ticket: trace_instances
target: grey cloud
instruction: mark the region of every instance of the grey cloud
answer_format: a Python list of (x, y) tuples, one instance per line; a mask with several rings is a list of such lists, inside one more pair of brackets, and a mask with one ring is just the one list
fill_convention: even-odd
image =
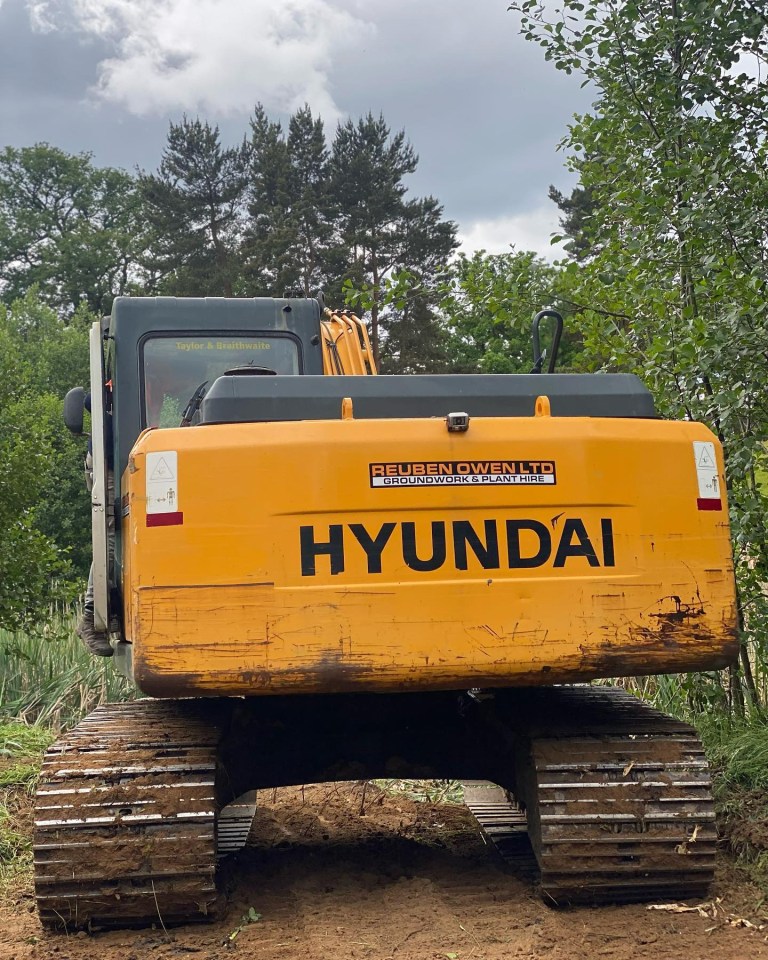
[[(540, 50), (519, 37), (505, 0), (364, 0), (340, 0), (333, 5), (376, 24), (368, 38), (329, 65), (329, 90), (341, 112), (352, 116), (381, 111), (394, 130), (404, 128), (420, 156), (420, 167), (410, 183), (412, 195), (432, 193), (445, 205), (446, 213), (467, 228), (475, 221), (526, 213), (545, 205), (549, 182), (564, 186), (571, 181), (555, 148), (573, 112), (589, 108), (589, 96), (574, 77), (565, 77), (545, 62)], [(115, 55), (117, 39), (87, 38), (70, 26), (46, 33), (32, 31), (23, 0), (3, 0), (0, 11), (0, 144), (26, 145), (44, 139), (70, 151), (92, 150), (97, 161), (130, 169), (137, 165), (151, 170), (159, 162), (169, 120), (179, 118), (181, 110), (165, 115), (137, 118), (120, 106), (97, 101), (91, 93), (99, 78), (99, 65)], [(236, 142), (247, 130), (247, 111), (220, 117), (208, 111), (205, 118), (220, 124), (225, 141)], [(258, 89), (247, 91), (243, 102), (254, 103), (261, 97)]]
[(377, 43), (346, 58), (334, 76), (334, 94), (341, 108), (351, 114), (380, 109), (394, 127), (404, 127), (420, 155), (420, 167), (412, 181), (415, 192), (433, 192), (445, 205), (447, 214), (463, 222), (534, 209), (546, 201), (549, 183), (565, 184), (573, 180), (563, 167), (563, 156), (555, 149), (573, 112), (586, 109), (590, 99), (575, 77), (567, 77), (545, 62), (539, 49), (518, 36), (514, 17), (506, 12), (507, 0), (423, 0), (417, 4), (407, 0), (363, 4), (377, 24)]
[(153, 168), (158, 161), (169, 119), (161, 116), (145, 122), (129, 116), (122, 111), (95, 102), (88, 92), (98, 79), (99, 64), (112, 53), (112, 45), (106, 41), (84, 37), (70, 28), (43, 32), (33, 29), (23, 0), (5, 0), (0, 9), (0, 146), (25, 146), (41, 141), (47, 141), (70, 152), (92, 151), (100, 163), (132, 169), (136, 164)]
[(31, 30), (28, 12), (22, 0), (5, 0), (0, 9), (0, 108), (7, 109), (9, 99), (33, 100), (42, 99), (67, 100), (79, 97), (88, 84), (95, 80), (97, 63), (109, 52), (105, 43), (85, 42), (72, 32), (40, 32)]

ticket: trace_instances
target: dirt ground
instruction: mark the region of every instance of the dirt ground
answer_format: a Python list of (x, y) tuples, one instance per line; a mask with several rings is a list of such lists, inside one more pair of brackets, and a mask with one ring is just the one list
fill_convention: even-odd
[(724, 855), (710, 902), (662, 910), (630, 906), (553, 910), (541, 904), (524, 864), (510, 869), (489, 851), (465, 807), (414, 803), (402, 797), (386, 796), (370, 785), (342, 784), (259, 792), (260, 809), (246, 849), (232, 858), (225, 868), (226, 899), (219, 919), (212, 924), (177, 928), (67, 935), (49, 935), (40, 930), (29, 889), (0, 909), (0, 959), (7, 960), (208, 960), (239, 957), (266, 960), (459, 960), (614, 958), (618, 960), (749, 960), (768, 956), (768, 909), (760, 906), (760, 893), (740, 878), (732, 862)]

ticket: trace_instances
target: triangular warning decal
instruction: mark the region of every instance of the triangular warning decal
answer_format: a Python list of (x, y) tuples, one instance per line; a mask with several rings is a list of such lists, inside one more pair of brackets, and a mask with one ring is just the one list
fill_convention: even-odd
[(174, 474), (165, 459), (161, 458), (158, 462), (149, 478), (150, 481), (168, 481), (174, 479)]
[(700, 468), (707, 468), (714, 469), (716, 466), (713, 455), (708, 446), (703, 446), (698, 461), (697, 466)]

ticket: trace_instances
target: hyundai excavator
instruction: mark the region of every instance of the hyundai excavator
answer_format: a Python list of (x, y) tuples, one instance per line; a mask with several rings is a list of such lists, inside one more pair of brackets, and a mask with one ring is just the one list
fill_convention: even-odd
[[(116, 663), (144, 697), (100, 707), (47, 751), (36, 797), (34, 855), (38, 911), (45, 927), (70, 929), (177, 923), (213, 917), (218, 900), (217, 869), (238, 802), (262, 788), (318, 782), (412, 776), (492, 783), (524, 813), (546, 903), (621, 902), (702, 896), (713, 876), (716, 836), (709, 769), (694, 729), (599, 679), (723, 668), (738, 654), (735, 599), (722, 449), (706, 425), (660, 419), (642, 381), (630, 375), (554, 373), (555, 351), (542, 351), (535, 319), (535, 368), (530, 374), (377, 376), (365, 325), (350, 313), (329, 311), (316, 299), (121, 298), (90, 334), (95, 620), (109, 635)], [(64, 417), (73, 432), (83, 432), (83, 387), (67, 396)]]

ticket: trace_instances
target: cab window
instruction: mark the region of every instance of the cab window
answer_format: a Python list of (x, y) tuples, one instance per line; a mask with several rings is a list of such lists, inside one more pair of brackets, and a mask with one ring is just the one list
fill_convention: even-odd
[(143, 426), (162, 427), (179, 426), (185, 406), (198, 386), (205, 381), (210, 385), (227, 371), (236, 367), (251, 366), (265, 367), (279, 374), (300, 374), (299, 345), (292, 337), (271, 335), (251, 336), (246, 334), (226, 336), (189, 335), (154, 337), (147, 340), (142, 348), (143, 407), (142, 416)]

